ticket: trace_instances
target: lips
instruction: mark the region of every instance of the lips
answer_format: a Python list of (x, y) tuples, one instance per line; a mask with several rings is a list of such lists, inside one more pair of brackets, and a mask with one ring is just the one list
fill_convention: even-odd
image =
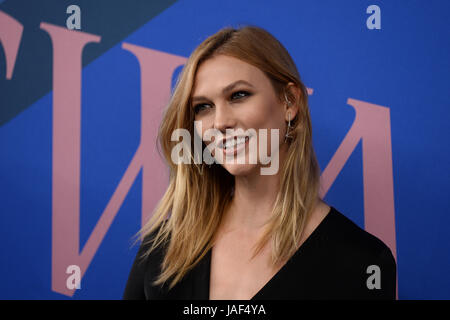
[(251, 137), (249, 136), (236, 136), (234, 137), (229, 137), (228, 139), (224, 139), (220, 140), (217, 146), (218, 149), (222, 151), (224, 156), (228, 158), (227, 159), (231, 156), (236, 156), (246, 149), (247, 146)]
[(218, 142), (217, 147), (223, 150), (228, 150), (236, 148), (243, 144), (244, 144), (249, 141), (249, 136), (247, 135), (242, 135), (244, 136), (240, 136), (228, 137), (224, 138)]

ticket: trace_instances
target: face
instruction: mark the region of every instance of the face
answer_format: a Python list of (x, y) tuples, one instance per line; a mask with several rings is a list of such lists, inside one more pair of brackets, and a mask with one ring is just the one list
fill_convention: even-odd
[[(216, 149), (211, 149), (211, 154), (217, 159), (221, 158), (221, 164), (230, 173), (235, 176), (241, 176), (260, 173), (261, 166), (268, 167), (267, 161), (281, 154), (285, 150), (284, 135), (286, 131), (287, 111), (285, 102), (280, 102), (268, 77), (259, 69), (234, 57), (219, 55), (205, 61), (198, 67), (191, 99), (192, 103), (190, 107), (194, 109), (195, 119), (195, 129), (206, 145)], [(205, 133), (214, 129), (221, 133), (208, 141), (205, 137)], [(261, 129), (266, 129), (267, 134), (265, 139)], [(278, 137), (274, 134), (278, 129)], [(296, 115), (291, 113), (291, 119)]]

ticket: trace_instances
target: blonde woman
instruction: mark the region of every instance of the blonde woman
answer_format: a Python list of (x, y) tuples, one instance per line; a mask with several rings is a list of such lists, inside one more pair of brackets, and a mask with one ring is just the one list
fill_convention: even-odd
[[(140, 231), (141, 245), (131, 270), (123, 298), (129, 299), (394, 299), (396, 290), (396, 266), (392, 253), (382, 241), (363, 230), (319, 197), (320, 169), (312, 146), (312, 132), (306, 87), (302, 82), (294, 62), (282, 44), (264, 29), (252, 25), (235, 29), (228, 26), (206, 39), (194, 51), (184, 67), (165, 112), (159, 132), (159, 143), (170, 170), (169, 185), (148, 223)], [(173, 160), (174, 148), (181, 142), (172, 140), (172, 134), (178, 129), (185, 129), (193, 140), (184, 144), (184, 162)], [(209, 151), (214, 162), (197, 161)], [(200, 152), (195, 147), (195, 137), (202, 138)], [(373, 275), (367, 272), (369, 266), (375, 270)]]

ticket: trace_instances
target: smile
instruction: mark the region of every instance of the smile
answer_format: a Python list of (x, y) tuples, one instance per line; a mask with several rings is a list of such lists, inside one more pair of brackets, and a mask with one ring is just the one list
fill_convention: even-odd
[(241, 151), (243, 149), (244, 149), (250, 138), (249, 136), (239, 136), (232, 138), (224, 139), (218, 144), (218, 148), (222, 149), (224, 154), (227, 155), (234, 155)]

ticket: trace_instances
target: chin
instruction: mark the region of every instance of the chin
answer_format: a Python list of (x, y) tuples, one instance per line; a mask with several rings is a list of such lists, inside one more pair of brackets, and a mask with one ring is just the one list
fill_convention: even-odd
[(224, 164), (223, 166), (231, 175), (236, 176), (246, 176), (252, 174), (253, 174), (258, 171), (258, 166), (254, 164)]

